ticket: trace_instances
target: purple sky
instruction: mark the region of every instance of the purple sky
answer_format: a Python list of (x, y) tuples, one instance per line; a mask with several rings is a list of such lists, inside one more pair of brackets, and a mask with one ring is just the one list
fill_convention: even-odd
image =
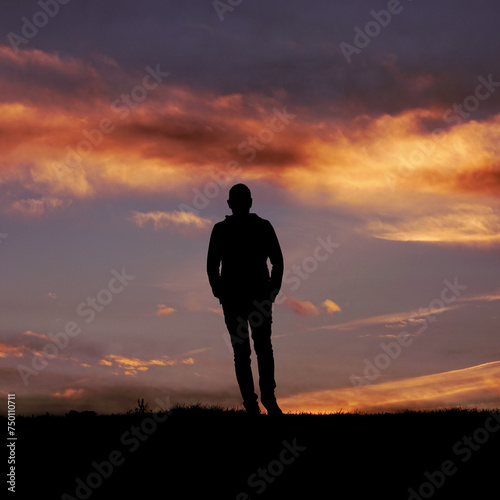
[(229, 186), (242, 181), (252, 189), (255, 212), (273, 223), (285, 256), (285, 278), (273, 324), (279, 401), (286, 411), (380, 410), (453, 406), (497, 407), (499, 399), (500, 201), (500, 79), (497, 1), (350, 2), (303, 1), (244, 2), (220, 14), (210, 2), (107, 2), (71, 0), (64, 5), (34, 1), (4, 3), (0, 20), (0, 192), (0, 259), (1, 265), (0, 392), (16, 393), (19, 413), (64, 412), (73, 408), (110, 412), (134, 408), (137, 398), (169, 398), (173, 403), (241, 404), (219, 301), (212, 296), (204, 268), (211, 226), (229, 213), (226, 203)]

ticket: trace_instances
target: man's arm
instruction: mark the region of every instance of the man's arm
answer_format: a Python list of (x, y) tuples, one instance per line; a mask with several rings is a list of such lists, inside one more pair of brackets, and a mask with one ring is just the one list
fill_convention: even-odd
[(220, 266), (222, 256), (220, 249), (220, 238), (215, 225), (211, 234), (207, 257), (207, 272), (210, 285), (214, 296), (220, 299), (222, 290), (221, 289)]
[(281, 287), (284, 268), (284, 260), (277, 236), (272, 225), (269, 223), (270, 230), (269, 241), (269, 258), (272, 267), (271, 271), (270, 282), (271, 300), (274, 301), (279, 292)]

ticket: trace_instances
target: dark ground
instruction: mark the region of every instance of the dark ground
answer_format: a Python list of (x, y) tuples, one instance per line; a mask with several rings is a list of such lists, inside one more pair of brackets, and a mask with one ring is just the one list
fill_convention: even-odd
[[(434, 412), (407, 412), (392, 414), (287, 415), (274, 419), (264, 415), (251, 419), (244, 412), (195, 406), (188, 408), (174, 408), (170, 414), (150, 414), (17, 417), (16, 476), (16, 495), (6, 491), (11, 498), (24, 499), (165, 499), (318, 499), (329, 498), (352, 499), (481, 499), (498, 498), (500, 490), (500, 412), (453, 410)], [(408, 488), (413, 488), (418, 496), (411, 496)]]

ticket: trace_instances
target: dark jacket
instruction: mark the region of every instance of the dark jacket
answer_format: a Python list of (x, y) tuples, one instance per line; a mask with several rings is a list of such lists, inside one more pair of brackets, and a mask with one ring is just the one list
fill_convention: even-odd
[[(219, 298), (220, 302), (271, 298), (273, 301), (281, 286), (283, 273), (283, 258), (280, 246), (275, 232), (270, 222), (253, 213), (244, 215), (226, 216), (225, 220), (214, 225), (210, 240), (207, 261), (207, 271), (209, 280), (214, 296)], [(271, 263), (272, 269), (270, 274), (267, 263), (268, 257)]]

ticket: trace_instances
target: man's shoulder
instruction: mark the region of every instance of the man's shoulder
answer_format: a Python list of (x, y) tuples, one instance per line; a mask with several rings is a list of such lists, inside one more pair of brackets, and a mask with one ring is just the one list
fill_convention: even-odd
[(271, 228), (272, 229), (273, 227), (270, 221), (261, 217), (256, 215), (257, 219), (256, 221), (261, 227), (265, 227), (267, 229)]
[(272, 224), (267, 220), (254, 213), (250, 213), (246, 219), (247, 220), (242, 220), (233, 216), (226, 216), (225, 219), (214, 224), (213, 231), (219, 232), (230, 231), (236, 227), (246, 227), (249, 229), (252, 227), (257, 228), (261, 230), (263, 229), (272, 228)]
[(269, 232), (270, 229), (274, 229), (270, 221), (261, 217), (255, 213), (251, 213), (250, 215), (249, 222), (250, 227), (254, 226), (253, 227), (255, 230)]
[[(234, 222), (241, 222), (240, 218), (233, 215), (226, 215), (224, 219), (216, 223), (215, 222), (214, 228), (215, 226), (224, 225), (228, 225)], [(259, 223), (269, 223), (269, 221), (265, 219), (264, 219), (255, 213), (251, 213), (246, 216), (245, 217), (247, 221), (249, 221)]]
[(255, 223), (263, 225), (271, 225), (270, 221), (261, 217), (258, 215), (254, 213), (251, 213), (252, 219)]
[(216, 222), (213, 227), (213, 229), (219, 228), (224, 226), (225, 220), (221, 220), (223, 221)]

